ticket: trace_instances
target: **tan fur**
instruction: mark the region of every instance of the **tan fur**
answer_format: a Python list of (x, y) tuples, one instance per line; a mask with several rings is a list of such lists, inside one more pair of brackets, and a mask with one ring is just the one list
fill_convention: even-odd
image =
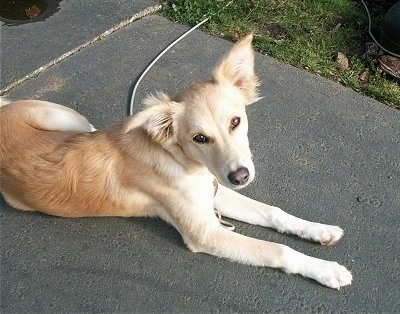
[[(273, 228), (325, 244), (333, 244), (341, 238), (343, 232), (339, 227), (309, 222), (290, 215), (277, 208), (247, 198), (229, 189), (242, 187), (250, 183), (254, 177), (254, 167), (247, 137), (248, 125), (245, 107), (259, 99), (257, 91), (258, 82), (254, 70), (254, 53), (251, 47), (251, 34), (235, 45), (214, 72), (210, 80), (193, 84), (172, 98), (164, 94), (148, 97), (141, 112), (105, 129), (95, 131), (86, 118), (71, 109), (52, 103), (36, 100), (25, 100), (13, 102), (0, 108), (1, 144), (0, 156), (1, 168), (0, 192), (10, 205), (21, 210), (33, 210), (64, 217), (107, 216), (157, 216), (172, 224), (192, 251), (203, 252), (253, 265), (276, 267), (290, 273), (298, 273), (316, 280), (329, 287), (337, 289), (351, 283), (352, 277), (346, 268), (336, 263), (306, 256), (283, 245), (245, 237), (221, 227), (213, 209), (217, 207), (224, 216)], [(213, 183), (216, 177), (220, 184), (215, 197)]]

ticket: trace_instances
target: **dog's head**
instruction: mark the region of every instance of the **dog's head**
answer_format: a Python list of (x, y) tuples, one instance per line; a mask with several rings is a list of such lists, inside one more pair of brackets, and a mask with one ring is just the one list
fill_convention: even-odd
[(210, 80), (193, 84), (184, 90), (172, 99), (163, 94), (148, 97), (145, 102), (146, 109), (134, 116), (125, 131), (138, 127), (145, 129), (151, 138), (170, 151), (182, 151), (185, 157), (195, 161), (207, 167), (220, 183), (231, 188), (243, 187), (252, 181), (254, 177), (254, 167), (247, 137), (248, 124), (245, 106), (258, 100), (257, 88), (258, 84), (257, 78), (254, 72), (254, 54), (251, 44), (253, 36), (249, 35), (235, 45), (215, 70)]

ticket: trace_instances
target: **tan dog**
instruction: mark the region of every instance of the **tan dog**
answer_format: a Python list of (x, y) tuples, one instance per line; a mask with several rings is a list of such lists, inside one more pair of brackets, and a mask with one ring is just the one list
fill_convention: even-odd
[[(309, 222), (290, 215), (278, 208), (254, 201), (229, 189), (243, 187), (254, 179), (254, 168), (247, 138), (248, 124), (245, 110), (247, 105), (258, 100), (257, 79), (254, 73), (254, 53), (251, 46), (252, 35), (237, 43), (216, 69), (210, 80), (193, 84), (172, 99), (163, 94), (148, 97), (143, 111), (115, 125), (96, 132), (85, 118), (71, 109), (52, 103), (35, 100), (17, 101), (1, 107), (1, 193), (10, 205), (21, 210), (34, 210), (53, 215), (67, 217), (100, 216), (158, 216), (171, 224), (179, 231), (191, 251), (208, 253), (247, 264), (280, 268), (289, 273), (295, 273), (312, 278), (329, 287), (337, 289), (352, 283), (352, 276), (348, 270), (337, 263), (307, 256), (283, 245), (250, 238), (228, 230), (221, 225), (214, 212), (215, 207), (224, 216), (294, 234), (327, 245), (333, 244), (342, 237), (343, 231), (339, 227)], [(221, 184), (215, 192), (215, 177)]]

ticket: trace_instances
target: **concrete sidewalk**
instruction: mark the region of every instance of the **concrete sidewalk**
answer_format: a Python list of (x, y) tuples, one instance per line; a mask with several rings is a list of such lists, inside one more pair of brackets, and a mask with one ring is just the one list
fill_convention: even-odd
[[(39, 214), (16, 211), (0, 200), (1, 234), (1, 311), (5, 313), (16, 312), (335, 312), (398, 312), (400, 305), (398, 290), (400, 286), (399, 245), (400, 219), (400, 112), (337, 84), (257, 53), (256, 71), (262, 81), (261, 92), (266, 98), (248, 108), (250, 127), (249, 136), (257, 172), (256, 179), (243, 193), (258, 200), (279, 206), (291, 213), (306, 219), (339, 225), (347, 231), (343, 240), (333, 247), (324, 247), (264, 228), (236, 222), (237, 232), (258, 238), (283, 243), (312, 256), (337, 261), (350, 269), (354, 276), (354, 284), (338, 292), (324, 287), (311, 280), (272, 269), (242, 265), (208, 255), (191, 253), (184, 245), (180, 235), (171, 227), (157, 219), (96, 218), (64, 219)], [(132, 85), (149, 62), (168, 44), (188, 29), (154, 14), (136, 20), (114, 32), (91, 43), (9, 90), (7, 96), (12, 99), (35, 98), (57, 102), (78, 110), (98, 128), (108, 125), (126, 116)], [(69, 0), (61, 2), (60, 10), (42, 22), (1, 28), (1, 90), (35, 70), (149, 8), (157, 4), (149, 0), (135, 1), (103, 1), (100, 7), (97, 1)], [(147, 93), (163, 91), (171, 95), (192, 82), (207, 77), (217, 62), (232, 44), (224, 40), (195, 31), (176, 46), (158, 62), (141, 83), (136, 99), (135, 111), (141, 108), (140, 102)]]

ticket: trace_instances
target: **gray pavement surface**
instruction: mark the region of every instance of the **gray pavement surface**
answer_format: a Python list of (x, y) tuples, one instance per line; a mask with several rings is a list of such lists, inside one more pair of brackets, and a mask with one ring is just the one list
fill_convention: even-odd
[[(282, 63), (257, 53), (256, 70), (262, 81), (261, 93), (266, 97), (248, 108), (250, 127), (249, 136), (257, 172), (255, 181), (241, 192), (258, 200), (279, 206), (293, 214), (310, 220), (339, 225), (347, 231), (343, 240), (333, 247), (324, 247), (264, 228), (235, 222), (238, 232), (254, 237), (283, 243), (312, 256), (337, 261), (349, 268), (354, 276), (354, 284), (338, 292), (324, 287), (311, 280), (272, 269), (242, 265), (208, 255), (191, 253), (184, 245), (180, 236), (172, 227), (157, 219), (98, 218), (66, 219), (35, 213), (25, 213), (12, 209), (0, 199), (1, 237), (1, 311), (5, 313), (18, 312), (338, 312), (398, 312), (400, 307), (399, 289), (400, 285), (399, 245), (400, 219), (400, 112), (337, 84)], [(151, 60), (169, 43), (187, 29), (155, 14), (136, 21), (85, 48), (12, 89), (7, 96), (12, 99), (35, 98), (57, 102), (76, 109), (88, 117), (96, 127), (104, 127), (126, 116), (132, 84)], [(102, 1), (103, 8), (98, 8), (93, 1), (62, 1), (61, 10), (42, 22), (1, 28), (1, 48), (2, 88), (85, 41), (137, 13), (136, 9), (154, 6), (152, 1), (134, 1), (131, 7), (128, 1), (119, 1), (121, 8), (110, 1)], [(224, 40), (196, 31), (176, 46), (155, 65), (142, 82), (136, 97), (136, 111), (141, 108), (140, 102), (147, 93), (163, 91), (171, 95), (192, 82), (206, 77), (232, 44)], [(88, 12), (88, 2), (101, 13)], [(39, 35), (29, 38), (29, 45), (24, 37), (27, 33)]]
[[(32, 24), (24, 24), (17, 26), (5, 26), (2, 22), (1, 33), (1, 79), (0, 88), (3, 89), (8, 85), (67, 52), (87, 42), (120, 22), (128, 19), (147, 8), (157, 4), (146, 0), (135, 1), (127, 0), (110, 1), (105, 1), (87, 0), (85, 1), (60, 1), (59, 11), (42, 22), (36, 22)], [(5, 62), (12, 59), (14, 62)]]

